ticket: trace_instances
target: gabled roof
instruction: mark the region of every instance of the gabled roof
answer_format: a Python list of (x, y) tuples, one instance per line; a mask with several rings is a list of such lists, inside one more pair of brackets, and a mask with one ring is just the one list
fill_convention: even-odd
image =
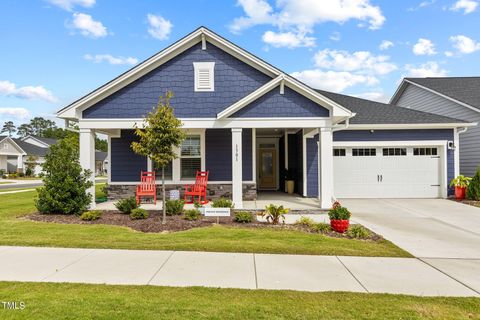
[(321, 90), (317, 91), (356, 113), (355, 117), (350, 119), (350, 125), (380, 125), (384, 124), (401, 125), (426, 124), (449, 124), (447, 125), (457, 124), (460, 126), (470, 125), (467, 122), (460, 120), (443, 116), (400, 107), (390, 104), (382, 103), (355, 97)]
[(49, 148), (40, 147), (23, 141), (20, 139), (16, 138), (12, 138), (13, 141), (28, 155), (38, 156), (41, 157), (45, 156), (48, 152)]
[(53, 138), (48, 138), (31, 135), (30, 135), (20, 139), (23, 141), (25, 141), (29, 137), (34, 139), (46, 145), (50, 146), (57, 143), (58, 140)]
[(353, 115), (350, 111), (316, 92), (306, 85), (263, 60), (241, 48), (210, 30), (204, 27), (200, 27), (175, 43), (144, 61), (112, 80), (62, 109), (57, 112), (57, 116), (64, 119), (78, 119), (82, 111), (100, 101), (148, 73), (199, 42), (206, 46), (207, 42), (211, 43), (235, 57), (271, 77), (275, 81), (279, 76), (288, 81), (288, 85), (310, 99), (323, 102), (323, 106), (333, 111), (331, 116), (345, 117), (349, 117)]
[(416, 85), (417, 86), (433, 92), (457, 103), (480, 112), (480, 77), (429, 77), (425, 78), (405, 78), (395, 94), (391, 99), (391, 103), (396, 104), (398, 100), (408, 84)]

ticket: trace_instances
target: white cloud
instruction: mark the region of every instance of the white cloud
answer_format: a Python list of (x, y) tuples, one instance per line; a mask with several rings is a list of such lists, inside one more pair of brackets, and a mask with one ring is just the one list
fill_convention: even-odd
[(56, 6), (68, 11), (72, 11), (75, 6), (79, 6), (83, 7), (88, 8), (95, 6), (96, 0), (46, 0), (50, 3)]
[(349, 72), (341, 71), (343, 72), (325, 71), (318, 69), (313, 69), (311, 70), (306, 70), (298, 72), (294, 72), (290, 75), (294, 77), (316, 89), (321, 89), (329, 91), (340, 92), (346, 89), (346, 88), (361, 84), (368, 85), (374, 85), (378, 84), (378, 80), (372, 76), (354, 74)]
[(478, 50), (480, 50), (480, 43), (466, 36), (462, 35), (458, 35), (454, 36), (450, 36), (450, 40), (453, 44), (453, 47), (457, 49), (460, 53), (467, 54), (472, 53)]
[(138, 59), (136, 58), (119, 56), (115, 57), (109, 54), (99, 54), (95, 55), (87, 54), (85, 56), (84, 54), (84, 59), (91, 61), (95, 63), (100, 63), (105, 61), (113, 65), (133, 65), (138, 63)]
[(94, 21), (91, 15), (80, 13), (73, 13), (73, 20), (70, 25), (71, 28), (79, 30), (82, 35), (88, 37), (95, 38), (99, 38), (107, 36), (108, 32), (106, 27), (99, 21)]
[(332, 0), (328, 1), (308, 0), (276, 0), (274, 9), (266, 0), (238, 0), (237, 5), (243, 8), (245, 15), (234, 19), (230, 26), (232, 32), (237, 33), (256, 25), (271, 25), (279, 28), (279, 33), (284, 33), (291, 31), (305, 35), (313, 32), (313, 27), (317, 24), (325, 22), (333, 22), (342, 24), (350, 20), (356, 20), (360, 21), (359, 26), (368, 25), (370, 29), (379, 29), (383, 24), (385, 20), (380, 8), (371, 4), (369, 0)]
[(339, 41), (341, 38), (341, 34), (338, 32), (334, 32), (328, 37), (332, 40), (335, 41)]
[(433, 61), (430, 61), (425, 63), (418, 66), (407, 64), (405, 67), (407, 74), (406, 76), (411, 77), (442, 77), (447, 75), (447, 71), (441, 68), (437, 62)]
[(173, 25), (170, 21), (166, 19), (159, 15), (148, 14), (147, 17), (149, 26), (148, 31), (149, 34), (153, 37), (160, 40), (167, 40), (172, 29)]
[(432, 41), (428, 39), (420, 38), (416, 44), (414, 45), (412, 50), (415, 55), (435, 55), (436, 53), (435, 47)]
[(284, 47), (290, 48), (303, 47), (311, 47), (315, 45), (315, 38), (308, 36), (304, 33), (282, 32), (278, 33), (271, 31), (266, 31), (262, 37), (262, 40), (267, 44), (277, 48)]
[(0, 118), (9, 117), (11, 117), (19, 119), (25, 119), (31, 116), (28, 110), (24, 108), (10, 108), (0, 107)]
[(381, 55), (376, 56), (368, 51), (359, 51), (351, 53), (347, 52), (348, 51), (324, 49), (316, 53), (314, 57), (315, 65), (320, 68), (327, 69), (331, 69), (339, 71), (354, 71), (361, 74), (366, 74), (375, 75), (373, 74), (383, 75), (387, 74), (397, 69), (397, 66), (389, 61), (389, 56)]
[(444, 53), (446, 57), (451, 57), (455, 54), (453, 52), (449, 51), (445, 51)]
[(49, 102), (56, 102), (58, 99), (49, 91), (42, 86), (26, 86), (17, 88), (17, 87), (14, 83), (7, 81), (0, 81), (0, 94), (5, 96), (31, 100), (43, 100)]
[(436, 1), (437, 0), (425, 0), (427, 1), (423, 1), (417, 6), (415, 7), (411, 7), (407, 10), (410, 11), (416, 11), (423, 8), (433, 5)]
[(450, 8), (451, 11), (463, 11), (464, 14), (468, 14), (474, 12), (476, 9), (478, 5), (478, 1), (470, 0), (457, 0)]
[(387, 40), (383, 40), (379, 46), (379, 49), (382, 50), (387, 50), (395, 45), (394, 44), (392, 41)]
[(366, 92), (358, 94), (354, 94), (353, 96), (354, 96), (365, 99), (386, 103), (388, 102), (390, 98), (382, 92), (379, 92), (374, 91), (370, 92)]

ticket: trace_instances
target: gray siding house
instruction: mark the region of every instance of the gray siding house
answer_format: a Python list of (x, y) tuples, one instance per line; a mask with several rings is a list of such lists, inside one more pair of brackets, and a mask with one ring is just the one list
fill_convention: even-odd
[[(480, 122), (480, 77), (449, 77), (447, 78), (405, 78), (392, 98), (391, 103), (403, 107), (441, 115), (471, 122)], [(457, 148), (459, 148), (460, 166), (459, 170), (462, 175), (473, 176), (476, 170), (480, 165), (480, 126), (470, 128), (466, 131), (459, 129)]]
[(96, 132), (108, 135), (110, 167), (108, 174), (109, 197), (123, 197), (133, 195), (140, 178), (141, 171), (158, 169), (152, 160), (134, 153), (130, 145), (136, 138), (133, 132), (134, 126), (143, 122), (145, 115), (155, 107), (159, 96), (171, 89), (175, 95), (171, 102), (175, 114), (182, 122), (187, 138), (177, 152), (178, 156), (167, 168), (167, 188), (183, 191), (185, 184), (194, 183), (196, 170), (209, 170), (207, 198), (223, 196), (232, 197), (236, 208), (242, 208), (244, 201), (255, 200), (261, 192), (275, 192), (280, 198), (284, 189), (285, 168), (295, 182), (295, 192), (300, 196), (317, 198), (319, 208), (329, 208), (337, 198), (357, 198), (406, 197), (429, 198), (448, 197), (448, 182), (455, 174), (455, 152), (449, 147), (458, 128), (472, 125), (466, 121), (313, 89), (206, 28), (201, 27), (140, 64), (62, 109), (56, 114), (61, 120), (78, 122), (80, 134), (80, 163), (86, 169), (94, 170), (94, 137)]

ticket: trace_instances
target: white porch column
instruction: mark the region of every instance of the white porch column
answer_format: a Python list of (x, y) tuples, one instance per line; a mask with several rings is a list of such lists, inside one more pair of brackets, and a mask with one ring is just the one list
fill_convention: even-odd
[(24, 172), (23, 159), (23, 155), (18, 155), (17, 158), (17, 172)]
[(242, 136), (242, 128), (231, 128), (232, 134), (232, 199), (236, 209), (242, 209), (243, 205), (242, 198), (243, 198), (242, 191)]
[(84, 129), (80, 129), (79, 139), (80, 149), (80, 164), (83, 169), (90, 170), (92, 174), (89, 179), (93, 182), (93, 186), (86, 191), (92, 195), (92, 202), (89, 208), (94, 210), (95, 206), (95, 134), (94, 130), (90, 129), (86, 129), (82, 128)]
[(333, 176), (333, 137), (331, 128), (319, 128), (318, 159), (319, 171), (319, 187), (319, 198), (322, 209), (327, 209), (331, 207), (333, 200), (334, 189)]

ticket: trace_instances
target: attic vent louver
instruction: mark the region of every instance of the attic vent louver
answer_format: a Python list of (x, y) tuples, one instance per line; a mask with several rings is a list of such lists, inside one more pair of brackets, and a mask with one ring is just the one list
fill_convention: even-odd
[(214, 91), (214, 68), (215, 62), (194, 62), (194, 78), (195, 76), (194, 85), (194, 91)]

